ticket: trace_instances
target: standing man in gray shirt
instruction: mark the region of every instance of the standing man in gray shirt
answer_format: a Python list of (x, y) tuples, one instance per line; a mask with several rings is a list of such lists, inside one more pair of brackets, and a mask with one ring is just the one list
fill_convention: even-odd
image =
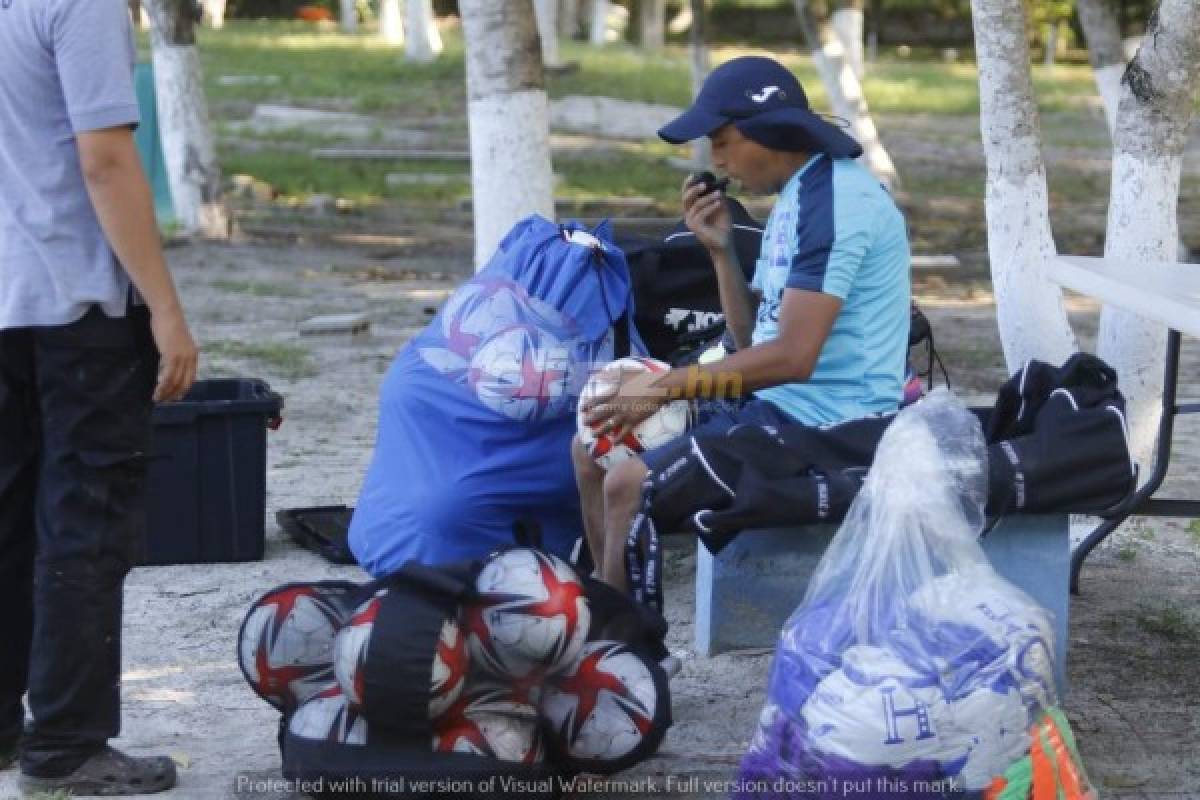
[[(67, 790), (77, 794), (124, 794), (163, 790), (175, 784), (175, 769), (167, 757), (129, 758), (106, 744), (118, 731), (122, 581), (137, 555), (144, 526), (144, 482), (152, 400), (178, 399), (194, 381), (198, 355), (162, 254), (151, 198), (131, 135), (139, 116), (131, 77), (135, 53), (126, 0), (0, 0), (0, 669), (0, 762), (10, 764), (19, 753), (23, 792)], [(32, 719), (25, 721), (21, 696), (26, 695)]]

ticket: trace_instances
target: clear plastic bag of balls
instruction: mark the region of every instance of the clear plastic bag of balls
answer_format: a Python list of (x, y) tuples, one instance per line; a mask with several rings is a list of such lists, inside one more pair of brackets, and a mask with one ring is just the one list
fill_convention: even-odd
[(885, 797), (1000, 796), (1049, 778), (1061, 797), (1094, 798), (1078, 758), (1068, 724), (1055, 705), (1053, 628), (1047, 611), (992, 570), (979, 544), (987, 492), (986, 448), (979, 422), (950, 392), (941, 389), (900, 412), (883, 438), (862, 489), (812, 577), (805, 598), (782, 629), (771, 669), (766, 702), (735, 782), (734, 797)]

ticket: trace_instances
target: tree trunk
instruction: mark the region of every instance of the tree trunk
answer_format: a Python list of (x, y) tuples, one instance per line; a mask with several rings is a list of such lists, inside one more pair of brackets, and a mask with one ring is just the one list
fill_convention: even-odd
[(430, 63), (443, 51), (443, 45), (433, 12), (432, 0), (406, 0), (406, 17), (405, 32), (406, 60), (416, 63)]
[(863, 148), (865, 163), (875, 176), (890, 189), (898, 188), (899, 178), (895, 166), (881, 140), (870, 113), (862, 86), (845, 56), (841, 42), (829, 23), (824, 1), (794, 0), (794, 5), (804, 36), (829, 97), (833, 113), (846, 120), (853, 135)]
[(401, 0), (381, 0), (380, 11), (380, 36), (386, 44), (396, 47), (403, 46), (405, 40), (403, 18), (403, 13), (401, 7)]
[(610, 8), (610, 0), (592, 0), (592, 7), (590, 27), (590, 43), (594, 46), (604, 46), (607, 42), (608, 20)]
[(843, 0), (840, 7), (832, 14), (831, 20), (833, 29), (843, 47), (846, 59), (856, 78), (861, 82), (865, 76), (864, 43), (864, 0)]
[(554, 219), (551, 160), (548, 125), (548, 107), (532, 0), (510, 0), (501, 4), (488, 0), (459, 0), (466, 51), (468, 112), (475, 232), (475, 267), (481, 267), (491, 256), (499, 241), (517, 221), (533, 212)]
[(346, 33), (356, 33), (358, 28), (358, 16), (356, 0), (340, 0), (340, 22), (341, 30)]
[(1056, 20), (1051, 22), (1047, 23), (1044, 47), (1044, 67), (1052, 74), (1056, 61), (1061, 23)]
[(223, 29), (226, 9), (226, 0), (203, 0), (203, 18), (205, 23), (211, 28), (215, 30)]
[(561, 5), (559, 11), (559, 17), (560, 35), (571, 40), (576, 39), (580, 31), (580, 0), (561, 0)]
[(1010, 374), (1034, 357), (1058, 365), (1078, 348), (1064, 309), (1061, 289), (1045, 278), (1045, 262), (1056, 253), (1049, 221), (1046, 175), (1041, 153), (1040, 124), (1033, 91), (1023, 0), (971, 0), (980, 86), (981, 128), (987, 170), (986, 207), (989, 252), (1001, 342)]
[(546, 68), (556, 68), (562, 66), (558, 40), (558, 0), (534, 0), (534, 8), (536, 16), (537, 28), (541, 46), (541, 52), (543, 64)]
[[(710, 71), (710, 62), (706, 39), (706, 29), (707, 25), (705, 0), (689, 0), (687, 8), (690, 12), (689, 43), (693, 97), (697, 96)], [(708, 167), (711, 163), (711, 146), (706, 136), (695, 141), (692, 147), (693, 153), (693, 162), (700, 168)]]
[(1112, 0), (1077, 0), (1077, 10), (1085, 38), (1097, 88), (1102, 99), (1107, 123), (1111, 134), (1115, 130), (1117, 109), (1120, 96), (1121, 76), (1127, 60), (1124, 55), (1117, 12)]
[(665, 44), (665, 26), (666, 0), (639, 0), (640, 10), (640, 20), (641, 42), (643, 49), (650, 52), (657, 52), (662, 50)]
[[(1115, 138), (1105, 253), (1107, 258), (1124, 260), (1134, 271), (1140, 263), (1175, 260), (1178, 237), (1178, 200), (1182, 159), (1200, 74), (1200, 7), (1192, 0), (1162, 0), (1148, 23), (1146, 38), (1123, 78)], [(1102, 311), (1097, 343), (1097, 353), (1118, 371), (1121, 388), (1126, 397), (1132, 447), (1137, 461), (1148, 464), (1160, 415), (1165, 328), (1124, 311), (1106, 306)]]
[(228, 234), (228, 218), (220, 197), (220, 173), (216, 159), (214, 141), (202, 82), (200, 58), (195, 43), (194, 24), (190, 0), (144, 0), (152, 24), (152, 42), (156, 97), (163, 151), (176, 219), (183, 232), (222, 237)]

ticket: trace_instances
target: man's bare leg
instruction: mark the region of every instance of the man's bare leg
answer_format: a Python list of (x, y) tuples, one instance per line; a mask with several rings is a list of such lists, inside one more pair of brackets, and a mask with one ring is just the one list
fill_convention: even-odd
[(580, 497), (586, 544), (590, 551), (597, 573), (601, 573), (605, 557), (604, 540), (604, 489), (605, 471), (596, 464), (577, 437), (572, 440), (572, 458), (574, 465), (576, 481)]
[(622, 591), (628, 591), (625, 569), (624, 546), (634, 517), (641, 501), (643, 483), (649, 470), (638, 457), (633, 457), (621, 462), (608, 471), (603, 483), (604, 517), (604, 561), (601, 571), (601, 580)]

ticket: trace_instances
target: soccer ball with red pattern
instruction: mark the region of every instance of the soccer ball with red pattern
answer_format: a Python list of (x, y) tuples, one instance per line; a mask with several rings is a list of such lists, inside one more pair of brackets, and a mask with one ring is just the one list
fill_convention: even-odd
[(568, 671), (554, 678), (544, 690), (540, 709), (548, 724), (549, 747), (563, 759), (578, 766), (595, 771), (607, 771), (620, 767), (619, 762), (645, 743), (650, 737), (663, 735), (654, 725), (660, 704), (666, 702), (649, 664), (620, 642), (596, 641), (587, 644), (576, 661)]
[(590, 402), (611, 396), (631, 373), (647, 373), (645, 384), (648, 402), (652, 398), (651, 377), (667, 372), (671, 367), (666, 363), (645, 357), (626, 357), (613, 362), (591, 376), (582, 390), (576, 421), (579, 439), (586, 450), (599, 466), (606, 470), (632, 456), (666, 444), (682, 435), (688, 428), (691, 406), (684, 400), (669, 401), (618, 441), (611, 433), (598, 433), (585, 421), (583, 409)]
[(556, 556), (532, 549), (520, 548), (501, 552), (490, 557), (476, 579), (477, 598), (463, 608), (462, 621), (472, 662), (493, 674), (509, 679), (519, 679), (564, 668), (573, 662), (586, 640), (590, 624), (590, 612), (583, 585), (572, 568)]
[(431, 719), (440, 716), (461, 696), (465, 685), (470, 663), (466, 640), (458, 623), (451, 619), (446, 619), (443, 625), (434, 656), (432, 670), (432, 681), (429, 708)]
[(368, 649), (385, 590), (381, 590), (357, 608), (337, 634), (334, 645), (334, 675), (349, 703), (355, 707), (362, 707), (364, 695), (365, 666)]
[(367, 744), (367, 721), (351, 703), (336, 683), (331, 683), (301, 705), (292, 715), (288, 723), (288, 732), (298, 737), (312, 740), (345, 744)]
[[(387, 590), (382, 590), (358, 607), (343, 628), (338, 632), (334, 647), (334, 675), (352, 707), (359, 708), (371, 702), (371, 698), (366, 696), (366, 675), (369, 650), (376, 623), (387, 602)], [(461, 694), (469, 667), (469, 659), (464, 636), (455, 620), (447, 619), (443, 623), (432, 661), (430, 678), (429, 713), (431, 718), (443, 713)]]
[(536, 708), (516, 697), (510, 687), (496, 683), (483, 682), (472, 685), (442, 714), (433, 720), (434, 733), (432, 747), (435, 752), (457, 752), (486, 756), (505, 761), (527, 764), (539, 764), (544, 757), (539, 720)]
[(334, 642), (337, 632), (347, 617), (346, 604), (348, 593), (356, 587), (351, 583), (290, 584), (268, 592), (252, 606), (242, 624), (239, 634), (239, 662), (245, 678), (255, 692), (273, 706), (282, 710), (294, 709), (326, 687), (333, 678)]

